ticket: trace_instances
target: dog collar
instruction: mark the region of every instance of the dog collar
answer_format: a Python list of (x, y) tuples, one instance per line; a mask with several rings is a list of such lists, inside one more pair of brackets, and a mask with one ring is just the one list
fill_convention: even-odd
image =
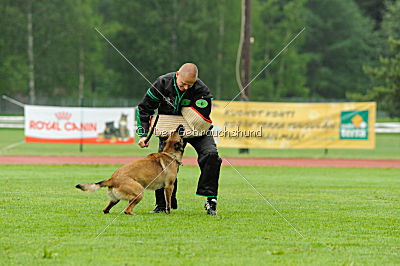
[(177, 157), (173, 154), (166, 152), (161, 152), (164, 154), (168, 156), (174, 160), (181, 166), (183, 166), (183, 163), (177, 159)]

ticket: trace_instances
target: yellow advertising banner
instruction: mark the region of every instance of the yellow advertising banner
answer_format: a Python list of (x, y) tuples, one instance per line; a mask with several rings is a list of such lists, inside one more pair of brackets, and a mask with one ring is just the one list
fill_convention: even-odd
[(213, 124), (213, 135), (219, 147), (252, 148), (266, 148), (297, 149), (318, 148), (371, 149), (375, 147), (376, 102), (322, 103), (309, 103), (243, 102), (213, 101), (211, 117)]

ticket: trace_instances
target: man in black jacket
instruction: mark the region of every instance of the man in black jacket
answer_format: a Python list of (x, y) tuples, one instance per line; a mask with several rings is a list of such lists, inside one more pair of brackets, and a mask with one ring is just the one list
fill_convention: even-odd
[[(137, 107), (136, 118), (138, 127), (137, 132), (141, 137), (138, 144), (142, 148), (149, 146), (144, 142), (149, 131), (150, 116), (154, 114), (154, 110), (158, 109), (158, 114), (174, 115), (181, 115), (181, 107), (193, 107), (204, 120), (211, 122), (210, 117), (212, 96), (208, 88), (198, 77), (198, 70), (195, 64), (186, 63), (176, 72), (172, 72), (164, 75), (157, 78), (152, 87), (148, 89), (143, 99)], [(202, 136), (184, 139), (185, 143), (190, 143), (194, 148), (198, 155), (198, 163), (200, 167), (201, 173), (198, 184), (196, 195), (207, 197), (205, 206), (208, 215), (216, 215), (216, 208), (219, 176), (221, 163), (222, 161), (218, 154), (215, 142), (210, 133)], [(164, 188), (155, 191), (156, 199), (156, 207), (151, 213), (164, 212), (166, 207), (164, 192)], [(176, 193), (177, 187), (177, 181), (176, 179), (172, 199), (171, 208), (177, 209)], [(166, 138), (160, 138), (159, 147), (159, 152), (161, 152), (166, 142)]]

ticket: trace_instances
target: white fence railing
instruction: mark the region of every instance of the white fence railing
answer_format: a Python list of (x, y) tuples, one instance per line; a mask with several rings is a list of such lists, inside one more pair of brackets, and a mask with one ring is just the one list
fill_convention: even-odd
[(400, 133), (400, 122), (389, 122), (385, 123), (375, 123), (375, 132), (378, 133)]
[[(24, 116), (0, 116), (0, 128), (24, 128)], [(375, 123), (375, 132), (378, 133), (400, 133), (400, 122), (389, 122), (385, 123)]]
[(0, 128), (24, 128), (24, 116), (0, 116)]

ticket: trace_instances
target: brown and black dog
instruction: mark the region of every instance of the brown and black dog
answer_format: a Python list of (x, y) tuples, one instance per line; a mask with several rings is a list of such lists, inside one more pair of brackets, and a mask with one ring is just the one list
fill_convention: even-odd
[(184, 144), (182, 134), (184, 128), (180, 125), (169, 137), (166, 142), (163, 152), (155, 153), (149, 155), (143, 159), (126, 164), (114, 172), (111, 178), (100, 182), (89, 184), (77, 184), (76, 188), (86, 191), (93, 192), (103, 187), (108, 187), (108, 194), (110, 201), (103, 211), (105, 213), (109, 213), (110, 209), (114, 206), (121, 200), (125, 200), (129, 201), (129, 205), (125, 209), (125, 214), (134, 214), (131, 209), (142, 200), (144, 190), (149, 189), (155, 190), (165, 187), (165, 197), (167, 205), (165, 212), (169, 215), (171, 207), (171, 197), (180, 164), (182, 165), (181, 161), (184, 149)]

